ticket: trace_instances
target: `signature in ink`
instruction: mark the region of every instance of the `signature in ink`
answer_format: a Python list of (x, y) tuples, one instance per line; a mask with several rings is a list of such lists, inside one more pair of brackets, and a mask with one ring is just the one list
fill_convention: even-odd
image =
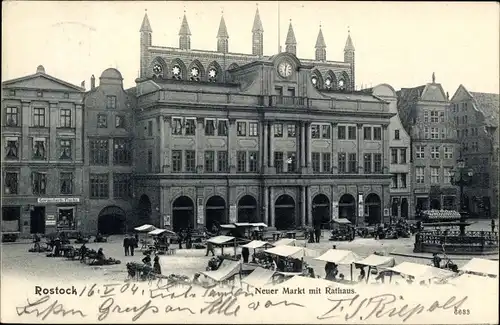
[(64, 317), (69, 314), (79, 316), (83, 318), (87, 316), (81, 310), (75, 309), (68, 309), (61, 303), (57, 300), (51, 302), (51, 296), (47, 295), (31, 303), (27, 298), (27, 304), (20, 307), (16, 307), (16, 311), (19, 317), (25, 314), (35, 314), (37, 318), (41, 318), (41, 320), (44, 320), (51, 315), (58, 315)]
[(421, 304), (411, 305), (403, 304), (404, 298), (393, 294), (382, 294), (373, 297), (360, 299), (359, 294), (351, 298), (341, 299), (335, 299), (327, 298), (334, 304), (329, 310), (316, 318), (323, 320), (338, 317), (340, 313), (345, 312), (344, 316), (346, 321), (358, 316), (362, 320), (367, 320), (373, 316), (380, 318), (385, 316), (390, 318), (395, 317), (400, 317), (404, 323), (413, 316), (426, 312), (431, 313), (438, 309), (445, 310), (459, 308), (469, 298), (466, 296), (459, 300), (454, 296), (450, 297), (446, 302), (442, 303), (438, 301), (434, 301), (428, 308)]

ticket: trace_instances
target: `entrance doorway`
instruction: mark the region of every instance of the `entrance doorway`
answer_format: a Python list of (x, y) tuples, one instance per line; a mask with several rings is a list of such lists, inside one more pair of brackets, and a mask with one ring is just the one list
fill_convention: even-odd
[(35, 234), (45, 234), (45, 207), (40, 206), (36, 206), (31, 208), (30, 213), (30, 233)]
[(249, 195), (244, 195), (238, 202), (238, 214), (237, 218), (238, 222), (251, 222), (249, 223), (259, 222), (257, 211), (257, 201), (253, 196)]
[(381, 222), (381, 201), (378, 195), (372, 193), (367, 196), (365, 200), (365, 214), (367, 214), (367, 219), (365, 216), (365, 222), (366, 222), (370, 225), (377, 224)]
[(291, 196), (284, 194), (279, 197), (276, 201), (275, 206), (275, 227), (280, 230), (294, 229), (296, 225), (295, 222), (295, 201)]
[(126, 216), (124, 211), (120, 207), (116, 206), (108, 206), (101, 210), (98, 216), (98, 232), (104, 235), (121, 234), (126, 233)]
[(330, 224), (331, 218), (330, 205), (330, 201), (327, 196), (323, 194), (319, 194), (314, 197), (312, 204), (312, 208), (313, 226), (321, 226), (321, 228), (328, 228)]
[(210, 232), (214, 224), (218, 226), (221, 224), (225, 223), (226, 217), (226, 205), (225, 201), (222, 197), (218, 196), (213, 196), (207, 201), (206, 206), (206, 227)]
[(173, 220), (172, 225), (173, 231), (178, 232), (183, 229), (186, 229), (193, 226), (194, 222), (194, 203), (189, 197), (185, 196), (181, 196), (174, 201), (172, 207), (173, 216), (172, 217)]
[(345, 218), (349, 220), (352, 224), (356, 224), (356, 212), (355, 199), (352, 195), (348, 194), (343, 194), (339, 201), (339, 218)]
[(401, 204), (401, 217), (405, 219), (408, 219), (409, 211), (408, 199), (407, 198), (403, 198)]

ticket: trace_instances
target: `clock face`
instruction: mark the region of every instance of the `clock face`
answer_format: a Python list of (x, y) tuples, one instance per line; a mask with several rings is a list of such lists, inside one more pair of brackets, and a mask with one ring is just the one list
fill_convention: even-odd
[(159, 64), (155, 64), (153, 68), (153, 72), (156, 74), (161, 74), (163, 70), (162, 66)]
[(291, 76), (292, 72), (292, 66), (289, 62), (285, 61), (284, 61), (280, 63), (278, 67), (278, 72), (281, 76), (286, 78)]

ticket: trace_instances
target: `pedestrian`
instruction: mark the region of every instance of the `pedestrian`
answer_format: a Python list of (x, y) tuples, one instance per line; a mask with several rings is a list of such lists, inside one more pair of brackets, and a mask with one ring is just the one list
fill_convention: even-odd
[(137, 237), (134, 237), (130, 236), (129, 241), (129, 245), (130, 255), (133, 256), (134, 256), (134, 249), (138, 247), (137, 242)]
[(151, 266), (151, 258), (149, 254), (147, 254), (142, 260), (142, 262), (146, 265)]
[(321, 229), (320, 225), (316, 225), (315, 234), (315, 240), (316, 238), (315, 242), (318, 243), (320, 242), (321, 230)]
[[(139, 235), (136, 233), (134, 237), (135, 241), (134, 240), (135, 245), (134, 243), (133, 247), (138, 248), (139, 240)], [(133, 248), (132, 250), (132, 257), (133, 255)]]
[(212, 243), (209, 241), (207, 241), (207, 248), (205, 257), (206, 255), (207, 257), (210, 251), (212, 254), (212, 256), (215, 256), (214, 247), (213, 248), (213, 243)]
[(159, 256), (157, 255), (155, 255), (153, 266), (153, 269), (156, 274), (160, 274), (161, 276), (161, 267), (159, 261)]
[(182, 231), (183, 230), (179, 231), (178, 236), (179, 249), (182, 249), (182, 244), (184, 237)]
[(491, 221), (491, 232), (495, 232), (495, 221), (493, 218)]
[(130, 246), (130, 242), (131, 238), (127, 235), (126, 235), (123, 241), (123, 244), (125, 256), (128, 256), (129, 254)]
[(249, 255), (250, 255), (249, 250), (247, 247), (243, 247), (242, 249), (242, 253), (243, 261), (244, 263), (248, 263)]
[(433, 253), (433, 259), (432, 259), (434, 267), (439, 268), (440, 268), (441, 259), (438, 255), (437, 253)]
[(80, 248), (80, 261), (81, 263), (85, 263), (87, 252), (87, 248), (84, 242), (83, 244)]

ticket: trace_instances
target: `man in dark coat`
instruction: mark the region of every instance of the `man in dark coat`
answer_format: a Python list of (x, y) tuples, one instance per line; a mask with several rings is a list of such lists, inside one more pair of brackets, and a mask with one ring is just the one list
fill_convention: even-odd
[(133, 256), (134, 256), (134, 249), (138, 247), (137, 241), (136, 237), (131, 237), (133, 236), (129, 237), (129, 243), (130, 255)]
[(128, 235), (124, 237), (123, 244), (125, 256), (127, 256), (129, 255), (130, 247), (130, 243), (131, 239)]

